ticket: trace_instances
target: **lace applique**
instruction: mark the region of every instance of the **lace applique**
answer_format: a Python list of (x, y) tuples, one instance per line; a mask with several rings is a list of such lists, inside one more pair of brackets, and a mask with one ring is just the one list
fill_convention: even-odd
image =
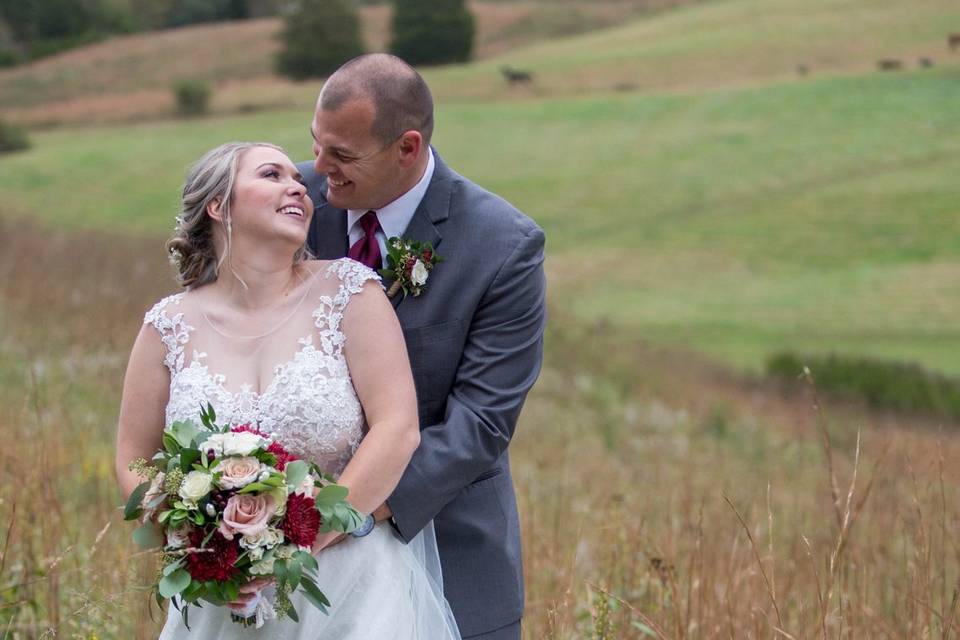
[(171, 318), (167, 316), (166, 307), (170, 304), (179, 305), (184, 293), (180, 293), (166, 297), (155, 304), (145, 315), (143, 323), (152, 325), (159, 333), (167, 352), (164, 363), (173, 375), (182, 370), (184, 363), (184, 347), (189, 340), (189, 333), (195, 329), (186, 323), (181, 312), (176, 314)]
[(320, 339), (323, 352), (330, 356), (340, 356), (346, 338), (339, 329), (346, 307), (352, 296), (360, 292), (367, 281), (374, 280), (382, 286), (380, 277), (370, 268), (351, 259), (344, 258), (333, 262), (326, 269), (325, 276), (329, 278), (334, 275), (342, 282), (338, 292), (333, 296), (321, 296), (319, 306), (314, 310), (313, 315)]

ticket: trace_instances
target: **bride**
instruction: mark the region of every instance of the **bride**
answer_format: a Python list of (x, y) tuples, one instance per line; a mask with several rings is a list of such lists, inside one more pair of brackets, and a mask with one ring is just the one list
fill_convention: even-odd
[[(117, 481), (128, 496), (140, 480), (126, 465), (139, 456), (149, 459), (161, 445), (162, 429), (178, 420), (195, 420), (200, 406), (212, 402), (220, 424), (253, 424), (277, 438), (291, 453), (314, 461), (349, 489), (349, 500), (363, 514), (371, 513), (393, 490), (420, 440), (414, 384), (399, 323), (372, 270), (347, 258), (326, 262), (308, 260), (305, 245), (313, 207), (294, 165), (278, 146), (259, 143), (228, 143), (208, 152), (192, 169), (185, 184), (176, 233), (167, 245), (185, 291), (162, 299), (148, 312), (132, 350), (123, 388), (116, 452)], [(191, 611), (189, 631), (173, 606), (160, 639), (241, 637), (432, 640), (459, 639), (455, 621), (443, 596), (436, 547), (430, 525), (407, 546), (395, 536), (389, 524), (380, 523), (363, 537), (320, 534), (312, 550), (319, 560), (318, 585), (333, 603), (327, 616), (296, 594), (291, 598), (301, 621), (272, 620), (259, 630), (246, 629), (230, 620), (231, 609), (241, 610), (271, 587), (260, 582), (247, 584), (230, 608), (207, 605)]]

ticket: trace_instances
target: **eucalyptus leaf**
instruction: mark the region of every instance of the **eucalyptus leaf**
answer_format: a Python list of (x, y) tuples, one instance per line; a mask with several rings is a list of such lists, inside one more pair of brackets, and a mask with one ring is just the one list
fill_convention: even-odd
[(150, 486), (150, 481), (146, 481), (138, 485), (129, 496), (124, 511), (124, 520), (132, 520), (138, 517), (142, 511), (140, 506), (143, 499)]
[(287, 611), (287, 616), (295, 622), (299, 623), (299, 617), (294, 606), (291, 605)]
[(314, 582), (308, 579), (304, 579), (301, 583), (304, 589), (304, 593), (308, 600), (323, 613), (327, 615), (330, 602)]
[(273, 572), (277, 580), (277, 584), (278, 588), (282, 588), (287, 578), (287, 561), (284, 559), (278, 559), (274, 561)]
[(168, 576), (164, 576), (159, 583), (159, 590), (162, 596), (166, 598), (171, 598), (179, 593), (189, 586), (191, 579), (190, 573), (183, 569), (179, 569)]
[(148, 521), (135, 530), (133, 534), (133, 539), (136, 544), (144, 549), (152, 549), (163, 545), (164, 539), (162, 534), (157, 527), (152, 521)]
[(274, 487), (263, 483), (255, 482), (245, 486), (245, 487), (237, 492), (240, 494), (243, 494), (261, 491), (269, 491), (277, 487)]
[(317, 559), (311, 554), (305, 551), (298, 551), (293, 554), (293, 557), (298, 558), (303, 565), (315, 571), (319, 571), (319, 567)]
[(349, 492), (347, 488), (340, 485), (333, 484), (323, 487), (318, 493), (315, 500), (317, 508), (322, 510), (331, 508), (336, 504), (345, 500)]
[(286, 482), (289, 486), (295, 487), (299, 487), (305, 478), (309, 469), (307, 463), (301, 460), (290, 462), (285, 466)]
[(300, 560), (295, 557), (288, 560), (288, 582), (291, 588), (295, 590), (300, 583), (302, 572), (302, 564)]
[(170, 564), (165, 566), (162, 572), (162, 576), (167, 576), (183, 566), (185, 559), (181, 558)]
[(189, 448), (194, 440), (201, 431), (193, 422), (187, 421), (177, 421), (172, 424), (166, 432), (172, 435), (180, 446), (184, 448)]

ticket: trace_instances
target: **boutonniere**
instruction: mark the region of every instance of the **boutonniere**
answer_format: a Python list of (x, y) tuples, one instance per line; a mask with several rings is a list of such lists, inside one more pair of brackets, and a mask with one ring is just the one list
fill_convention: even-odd
[(393, 283), (386, 293), (391, 298), (402, 290), (405, 298), (409, 293), (416, 297), (421, 294), (432, 270), (443, 258), (436, 253), (430, 243), (404, 240), (398, 237), (392, 237), (387, 240), (387, 267), (378, 271), (383, 277), (391, 279)]

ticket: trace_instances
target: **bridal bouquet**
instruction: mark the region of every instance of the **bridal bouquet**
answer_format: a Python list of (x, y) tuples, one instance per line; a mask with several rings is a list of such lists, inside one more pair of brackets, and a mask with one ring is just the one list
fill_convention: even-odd
[(330, 603), (316, 584), (317, 561), (310, 551), (318, 533), (334, 530), (347, 533), (360, 526), (363, 517), (346, 502), (347, 489), (332, 482), (315, 464), (297, 459), (271, 438), (249, 425), (218, 428), (212, 405), (200, 412), (200, 424), (178, 421), (163, 431), (163, 447), (149, 462), (139, 457), (129, 467), (144, 479), (129, 498), (124, 511), (125, 519), (143, 521), (132, 537), (141, 547), (160, 548), (162, 569), (153, 588), (158, 604), (168, 598), (189, 623), (189, 605), (199, 606), (201, 600), (220, 607), (238, 598), (240, 585), (254, 578), (273, 577), (277, 584), (275, 603), (259, 597), (242, 615), (232, 614), (237, 623), (259, 627), (267, 620), (284, 615), (299, 621), (288, 596), (299, 587), (308, 601), (325, 613)]

